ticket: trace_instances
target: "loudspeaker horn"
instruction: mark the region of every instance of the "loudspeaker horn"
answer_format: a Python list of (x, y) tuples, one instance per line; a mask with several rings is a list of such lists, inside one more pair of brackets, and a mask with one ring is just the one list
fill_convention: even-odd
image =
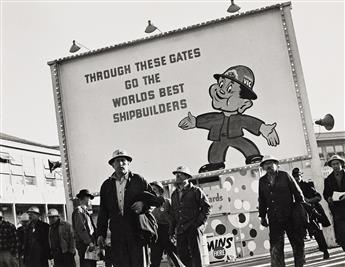
[(50, 161), (48, 158), (48, 161), (49, 169), (51, 173), (56, 169), (61, 167), (61, 162), (59, 161)]
[(326, 114), (323, 118), (316, 121), (315, 120), (315, 124), (322, 126), (324, 126), (327, 131), (328, 129), (328, 131), (333, 129), (335, 122), (333, 116), (330, 114)]

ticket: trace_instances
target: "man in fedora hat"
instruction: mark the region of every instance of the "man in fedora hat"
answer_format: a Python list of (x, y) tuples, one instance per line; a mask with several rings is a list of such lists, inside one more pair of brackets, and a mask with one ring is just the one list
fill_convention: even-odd
[[(304, 265), (304, 242), (303, 240), (305, 229), (301, 223), (297, 226), (295, 222), (302, 222), (302, 218), (296, 218), (296, 216), (302, 216), (299, 214), (294, 217), (293, 212), (293, 200), (297, 203), (304, 202), (304, 198), (301, 190), (294, 179), (286, 172), (278, 170), (278, 165), (279, 161), (275, 158), (271, 156), (264, 157), (260, 165), (266, 174), (259, 179), (259, 216), (261, 219), (261, 225), (265, 227), (269, 227), (269, 237), (270, 243), (271, 265), (274, 266), (285, 266), (284, 259), (284, 236), (286, 232), (293, 249), (294, 261), (296, 267), (300, 267)], [(267, 222), (266, 216), (269, 218)]]
[[(147, 253), (145, 253), (147, 246), (141, 238), (139, 226), (139, 215), (147, 212), (151, 204), (136, 199), (145, 192), (149, 192), (154, 194), (151, 187), (143, 177), (130, 171), (130, 165), (133, 159), (125, 150), (117, 149), (113, 153), (108, 163), (114, 170), (113, 174), (107, 179), (103, 183), (100, 190), (100, 205), (97, 223), (98, 231), (98, 243), (101, 247), (105, 247), (105, 239), (107, 234), (108, 222), (111, 233), (111, 241), (112, 259), (114, 266), (129, 267), (137, 267), (146, 266), (149, 262)], [(155, 198), (157, 196), (151, 195)]]
[[(337, 243), (341, 246), (345, 252), (345, 177), (344, 164), (344, 159), (338, 155), (333, 155), (327, 163), (333, 170), (324, 181), (324, 188), (323, 195), (325, 199), (328, 203), (330, 209), (333, 216), (334, 225), (334, 229)], [(333, 196), (336, 191), (339, 196), (337, 199)], [(344, 194), (341, 194), (342, 191)]]
[(325, 238), (321, 229), (319, 223), (322, 223), (322, 226), (325, 227), (330, 226), (330, 223), (322, 207), (319, 202), (321, 201), (321, 194), (316, 191), (313, 184), (309, 182), (305, 182), (302, 178), (303, 173), (297, 167), (292, 170), (292, 175), (301, 189), (306, 201), (308, 205), (307, 211), (309, 216), (309, 221), (307, 226), (308, 232), (314, 236), (319, 246), (319, 250), (323, 252), (323, 259), (329, 259), (328, 247)]
[(227, 150), (232, 147), (239, 151), (244, 155), (246, 164), (249, 164), (261, 161), (262, 157), (258, 148), (252, 141), (244, 137), (243, 128), (257, 136), (262, 135), (267, 141), (268, 145), (273, 146), (279, 145), (279, 138), (275, 129), (276, 123), (270, 124), (266, 124), (261, 120), (252, 116), (242, 114), (248, 109), (251, 108), (253, 104), (252, 100), (256, 100), (257, 96), (253, 90), (255, 79), (252, 70), (245, 66), (239, 65), (228, 68), (223, 74), (215, 74), (214, 78), (218, 81), (209, 87), (209, 93), (212, 99), (212, 105), (214, 109), (222, 111), (202, 114), (196, 117), (189, 112), (188, 116), (180, 121), (179, 127), (185, 130), (195, 128), (201, 128), (209, 131), (208, 140), (213, 141), (208, 152), (208, 161), (207, 168), (212, 168), (213, 165), (218, 166), (223, 166), (219, 163), (225, 162)]
[(27, 237), (25, 241), (24, 256), (24, 262), (26, 267), (48, 267), (48, 260), (50, 257), (49, 243), (48, 239), (49, 229), (49, 225), (46, 223), (40, 220), (40, 211), (38, 207), (32, 205), (27, 211), (30, 221), (27, 233)]
[(48, 217), (50, 226), (49, 233), (49, 243), (52, 256), (54, 260), (54, 267), (76, 267), (74, 256), (76, 252), (75, 239), (73, 229), (71, 224), (61, 219), (58, 210), (54, 209), (48, 209)]
[(82, 189), (76, 196), (79, 200), (79, 204), (74, 210), (72, 214), (72, 222), (73, 228), (75, 232), (76, 243), (76, 247), (78, 251), (80, 266), (87, 267), (96, 267), (96, 260), (85, 259), (85, 253), (87, 250), (92, 251), (95, 249), (96, 241), (96, 227), (93, 221), (93, 219), (88, 209), (91, 207), (91, 201), (94, 197), (89, 191), (88, 189)]
[(172, 207), (174, 218), (174, 222), (177, 239), (177, 254), (185, 266), (202, 267), (202, 246), (201, 241), (206, 222), (210, 214), (211, 205), (205, 193), (198, 187), (193, 185), (189, 180), (192, 176), (188, 167), (180, 166), (173, 173), (176, 178), (176, 188), (172, 194)]

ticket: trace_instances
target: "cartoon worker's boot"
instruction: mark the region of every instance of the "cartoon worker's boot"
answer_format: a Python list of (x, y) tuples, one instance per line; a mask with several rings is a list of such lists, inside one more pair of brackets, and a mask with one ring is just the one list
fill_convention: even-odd
[(259, 155), (252, 155), (247, 157), (245, 163), (248, 164), (252, 164), (261, 162), (261, 161), (263, 157), (264, 156), (257, 154)]
[(199, 174), (200, 173), (211, 171), (220, 170), (225, 168), (225, 166), (224, 162), (220, 162), (218, 163), (211, 163), (203, 165), (199, 170)]

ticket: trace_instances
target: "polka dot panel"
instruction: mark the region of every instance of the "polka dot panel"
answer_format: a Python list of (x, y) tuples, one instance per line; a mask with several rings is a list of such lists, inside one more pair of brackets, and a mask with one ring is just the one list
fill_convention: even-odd
[[(225, 176), (220, 179), (223, 181), (223, 187), (227, 189), (229, 193), (230, 201), (230, 213), (256, 211), (258, 205), (257, 201), (258, 197), (258, 177), (252, 175), (252, 172), (249, 171), (242, 175), (239, 173), (233, 173), (230, 178), (229, 176)], [(232, 184), (229, 184), (231, 180)]]
[(229, 233), (233, 233), (235, 240), (235, 245), (237, 257), (249, 257), (257, 255), (264, 254), (269, 252), (268, 233), (268, 229), (261, 227), (257, 209), (258, 189), (258, 178), (255, 171), (249, 170), (247, 172), (237, 173), (233, 173), (221, 176), (221, 180), (229, 195), (230, 207), (230, 213), (219, 215), (214, 215), (208, 220), (208, 224), (205, 230), (206, 235), (208, 233), (217, 236)]

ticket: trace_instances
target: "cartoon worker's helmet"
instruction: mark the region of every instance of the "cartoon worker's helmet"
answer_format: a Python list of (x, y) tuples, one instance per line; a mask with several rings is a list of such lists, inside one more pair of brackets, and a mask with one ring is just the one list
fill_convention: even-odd
[(214, 78), (218, 81), (220, 77), (231, 79), (231, 80), (240, 84), (242, 90), (241, 94), (243, 98), (248, 99), (257, 99), (257, 96), (253, 90), (255, 79), (253, 71), (249, 68), (245, 66), (241, 65), (237, 65), (229, 68), (222, 74), (214, 74)]

